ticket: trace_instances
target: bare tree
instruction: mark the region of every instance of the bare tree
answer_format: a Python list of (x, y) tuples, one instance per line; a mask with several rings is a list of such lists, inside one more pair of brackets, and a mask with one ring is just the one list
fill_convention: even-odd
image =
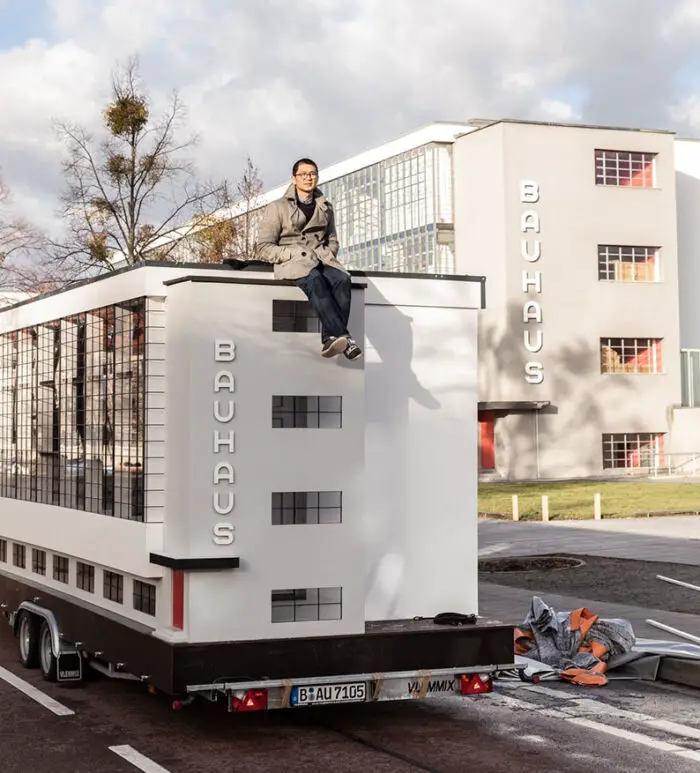
[(258, 216), (261, 212), (260, 205), (260, 199), (263, 189), (263, 182), (258, 169), (253, 163), (250, 157), (247, 157), (245, 168), (237, 185), (237, 191), (239, 195), (238, 205), (239, 211), (235, 220), (241, 225), (237, 230), (235, 245), (238, 251), (237, 257), (244, 259), (251, 260), (256, 257), (258, 248), (256, 239)]
[(8, 260), (38, 245), (39, 237), (38, 230), (25, 220), (14, 215), (11, 208), (11, 201), (9, 188), (0, 177), (0, 266), (6, 267)]
[(221, 209), (209, 215), (202, 212), (196, 221), (196, 228), (184, 239), (178, 254), (185, 258), (207, 263), (220, 262), (225, 259), (254, 260), (257, 254), (257, 245), (256, 241), (258, 217), (261, 211), (261, 194), (263, 190), (263, 182), (257, 167), (248, 155), (243, 171), (236, 186), (236, 201), (230, 201), (227, 197)]
[(133, 57), (124, 65), (117, 68), (113, 76), (112, 97), (104, 112), (105, 137), (98, 143), (85, 128), (64, 123), (57, 124), (58, 133), (66, 145), (69, 154), (63, 166), (67, 187), (62, 199), (67, 231), (65, 241), (52, 244), (52, 255), (61, 262), (71, 259), (86, 265), (111, 269), (123, 262), (130, 264), (147, 259), (166, 259), (184, 235), (199, 228), (209, 215), (228, 202), (226, 181), (201, 183), (196, 180), (194, 166), (183, 154), (196, 145), (196, 137), (178, 138), (178, 130), (185, 116), (184, 105), (175, 92), (163, 116), (157, 119), (152, 118), (149, 97), (140, 83), (138, 60)]
[(40, 249), (43, 245), (43, 237), (40, 230), (24, 219), (13, 214), (10, 187), (0, 177), (0, 304), (15, 298), (13, 293), (39, 294), (58, 289), (73, 278), (64, 267), (60, 271), (41, 258)]

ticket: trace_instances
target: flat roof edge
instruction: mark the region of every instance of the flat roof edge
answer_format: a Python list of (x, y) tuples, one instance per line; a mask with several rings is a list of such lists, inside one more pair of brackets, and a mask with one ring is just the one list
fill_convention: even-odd
[(675, 136), (676, 131), (668, 129), (661, 129), (617, 126), (579, 123), (549, 121), (541, 121), (503, 118), (497, 119), (480, 126), (476, 126), (472, 131), (467, 132), (460, 138), (486, 130), (495, 126), (507, 124), (538, 126), (544, 126), (558, 128), (586, 129), (593, 130), (618, 131), (633, 132), (655, 134), (661, 134)]
[[(274, 269), (271, 264), (256, 262), (237, 261), (232, 264), (220, 263), (177, 262), (167, 261), (142, 261), (134, 264), (105, 272), (96, 276), (72, 282), (65, 286), (53, 291), (31, 297), (13, 304), (0, 308), (0, 315), (39, 301), (50, 298), (118, 276), (148, 268), (156, 268), (179, 269), (187, 271), (211, 271), (230, 274), (228, 277), (209, 277), (195, 275), (187, 281), (229, 281), (241, 283), (257, 284), (263, 282), (267, 284), (274, 283), (280, 285), (293, 284), (287, 280), (253, 278), (252, 274), (261, 273), (271, 273)], [(474, 282), (480, 283), (482, 288), (482, 307), (484, 307), (486, 277), (458, 274), (432, 274), (428, 273), (379, 271), (347, 269), (352, 277), (369, 279), (373, 277), (405, 279)], [(183, 276), (163, 282), (165, 286), (186, 280)], [(366, 287), (365, 283), (353, 282), (353, 286), (359, 289)]]

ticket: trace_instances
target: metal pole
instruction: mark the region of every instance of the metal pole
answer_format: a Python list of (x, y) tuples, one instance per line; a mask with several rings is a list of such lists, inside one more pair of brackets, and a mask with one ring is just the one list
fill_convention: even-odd
[(539, 411), (537, 408), (534, 413), (535, 413), (535, 423), (536, 445), (536, 476), (539, 481), (540, 477), (540, 452), (539, 429)]
[(669, 632), (679, 637), (695, 643), (700, 644), (700, 638), (688, 633), (679, 630), (647, 618), (645, 622), (653, 627)]
[(666, 577), (661, 575), (657, 575), (656, 578), (662, 581), (697, 591), (700, 591), (700, 586), (695, 585), (682, 581)]

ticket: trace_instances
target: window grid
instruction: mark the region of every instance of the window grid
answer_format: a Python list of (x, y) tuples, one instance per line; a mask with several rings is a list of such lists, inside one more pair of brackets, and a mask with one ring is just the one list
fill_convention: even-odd
[(602, 438), (603, 456), (603, 469), (625, 469), (652, 468), (663, 465), (664, 443), (664, 433), (618, 433), (616, 434), (604, 434)]
[(273, 300), (273, 332), (282, 332), (321, 333), (321, 323), (309, 302), (305, 301)]
[(403, 272), (454, 273), (454, 252), (448, 245), (438, 244), (438, 225), (451, 224), (450, 191), (452, 164), (450, 147), (439, 144), (429, 144), (408, 151), (325, 183), (318, 186), (333, 204), (340, 245), (339, 257), (348, 266), (354, 268)]
[(156, 589), (154, 585), (142, 582), (138, 580), (133, 580), (133, 606), (135, 610), (139, 611), (152, 616), (156, 616)]
[(342, 491), (330, 491), (326, 492), (272, 492), (272, 525), (312, 525), (338, 523), (342, 523)]
[(659, 374), (663, 373), (662, 364), (662, 339), (642, 338), (602, 338), (600, 342), (601, 362), (601, 372), (605, 374)]
[(119, 574), (106, 570), (103, 571), (103, 597), (114, 602), (121, 604), (123, 603), (123, 576)]
[(53, 557), (53, 578), (55, 581), (67, 584), (69, 581), (69, 559), (66, 557), (55, 555)]
[(55, 505), (140, 521), (144, 520), (145, 385), (145, 298), (140, 298), (0, 335), (0, 496)]
[(342, 397), (338, 396), (272, 396), (272, 428), (291, 428), (334, 429), (342, 428)]
[(14, 566), (22, 569), (26, 568), (26, 548), (23, 544), (13, 543), (13, 564)]
[(634, 152), (614, 150), (595, 150), (595, 179), (597, 185), (624, 187), (639, 187), (650, 188), (654, 187), (654, 162), (656, 157), (655, 153)]
[(598, 274), (599, 280), (608, 281), (636, 282), (660, 282), (659, 247), (648, 246), (598, 245)]
[(45, 576), (46, 574), (46, 551), (33, 548), (32, 551), (32, 572)]
[(300, 622), (331, 621), (342, 619), (342, 587), (326, 588), (274, 590), (271, 595), (271, 623)]
[(7, 541), (4, 539), (0, 539), (0, 562), (5, 563), (7, 562)]
[(95, 567), (78, 561), (76, 565), (76, 586), (82, 590), (90, 593), (94, 593), (95, 587)]

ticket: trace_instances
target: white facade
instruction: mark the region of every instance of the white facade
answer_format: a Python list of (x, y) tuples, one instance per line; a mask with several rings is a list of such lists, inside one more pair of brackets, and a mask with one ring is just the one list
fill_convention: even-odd
[[(275, 330), (275, 302), (305, 301), (301, 290), (273, 281), (270, 272), (233, 272), (187, 266), (145, 266), (0, 312), (0, 335), (132, 299), (145, 298), (145, 495), (141, 521), (8, 497), (0, 498), (0, 539), (7, 550), (0, 571), (152, 626), (157, 636), (177, 641), (199, 642), (363, 633), (366, 621), (431, 616), (443, 611), (477, 612), (476, 465), (476, 321), (481, 301), (480, 282), (369, 276), (355, 279), (351, 328), (365, 344), (365, 360), (321, 359), (318, 333)], [(275, 521), (275, 496), (296, 493), (342, 494), (342, 510), (317, 500), (317, 518), (298, 523)], [(131, 597), (144, 583), (155, 588), (155, 616), (132, 607)], [(95, 568), (94, 588), (90, 592), (76, 586), (78, 560)], [(107, 571), (123, 576), (123, 600), (105, 599)], [(68, 581), (57, 581), (50, 571), (55, 554), (70, 562)], [(13, 565), (14, 544), (27, 546), (25, 567)], [(42, 574), (32, 562), (33, 550), (44, 551), (48, 571)], [(286, 412), (291, 396), (308, 398), (291, 418)], [(215, 567), (206, 561), (239, 558), (240, 566)]]
[[(700, 453), (687, 410), (673, 418), (677, 406), (700, 407), (700, 313), (695, 292), (700, 283), (700, 141), (675, 138), (671, 132), (509, 120), (476, 120), (452, 124), (437, 123), (344, 161), (319, 170), (319, 186), (336, 207), (341, 259), (350, 267), (406, 273), (485, 275), (488, 288), (487, 311), (480, 315), (481, 441), (487, 452), (479, 456), (484, 474), (507, 479), (637, 473), (642, 458), (653, 466), (674, 468)], [(535, 271), (525, 292), (520, 285), (524, 263), (518, 246), (523, 232), (519, 221), (529, 202), (515, 199), (521, 181), (542, 184), (543, 198), (532, 208), (542, 220), (543, 235), (527, 233), (532, 250), (541, 241), (547, 254), (540, 261), (545, 290), (538, 289)], [(614, 182), (612, 173), (597, 181), (596, 153), (612, 159), (653, 158), (654, 181)], [(522, 322), (522, 293), (548, 298), (542, 325)], [(629, 352), (653, 352), (657, 364), (636, 373), (628, 364)], [(544, 378), (542, 382), (511, 378), (512, 364), (527, 355), (528, 379)], [(601, 366), (602, 351), (623, 364), (614, 373), (612, 363)], [(264, 193), (261, 204), (281, 196), (284, 186)], [(530, 352), (523, 347), (523, 324), (530, 328)], [(506, 268), (505, 255), (523, 265)], [(583, 438), (579, 416), (588, 416)]]
[(700, 210), (700, 140), (675, 139), (674, 152), (676, 176), (679, 276), (680, 335), (682, 349), (700, 349), (700, 306), (697, 295), (700, 284), (700, 219), (697, 214)]

